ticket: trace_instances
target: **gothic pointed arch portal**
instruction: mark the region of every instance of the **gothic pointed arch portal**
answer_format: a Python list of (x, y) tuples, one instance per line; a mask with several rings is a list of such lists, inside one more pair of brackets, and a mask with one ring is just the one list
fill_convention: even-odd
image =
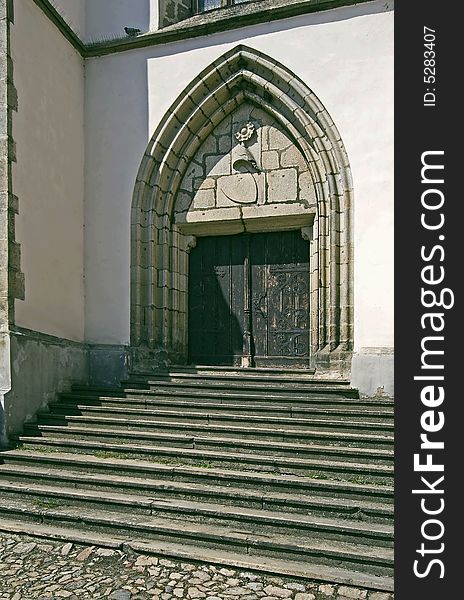
[(147, 369), (165, 363), (185, 363), (188, 358), (188, 286), (189, 254), (199, 236), (224, 235), (241, 233), (299, 229), (310, 245), (309, 292), (310, 302), (309, 325), (312, 362), (318, 374), (347, 374), (353, 345), (353, 312), (352, 183), (348, 158), (340, 136), (331, 118), (318, 98), (297, 76), (275, 60), (241, 44), (219, 58), (196, 77), (172, 105), (154, 133), (142, 161), (134, 192), (131, 217), (131, 346), (134, 367)]

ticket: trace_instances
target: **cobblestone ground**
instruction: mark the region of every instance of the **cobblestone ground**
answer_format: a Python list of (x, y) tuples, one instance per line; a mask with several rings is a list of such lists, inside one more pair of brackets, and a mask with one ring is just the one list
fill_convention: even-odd
[(392, 595), (343, 586), (325, 585), (294, 579), (269, 576), (210, 565), (188, 563), (90, 546), (67, 544), (22, 536), (0, 534), (0, 596), (1, 600), (98, 599), (121, 600), (346, 600), (393, 600)]

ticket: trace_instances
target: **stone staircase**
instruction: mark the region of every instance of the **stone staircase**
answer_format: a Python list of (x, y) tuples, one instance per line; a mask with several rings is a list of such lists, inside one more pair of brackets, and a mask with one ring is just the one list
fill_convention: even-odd
[(26, 424), (16, 446), (0, 454), (0, 530), (116, 547), (129, 546), (139, 551), (389, 591), (393, 590), (393, 401), (389, 399), (360, 399), (347, 382), (320, 381), (301, 371), (178, 368), (154, 375), (134, 374), (116, 390), (81, 385), (64, 394), (33, 422)]

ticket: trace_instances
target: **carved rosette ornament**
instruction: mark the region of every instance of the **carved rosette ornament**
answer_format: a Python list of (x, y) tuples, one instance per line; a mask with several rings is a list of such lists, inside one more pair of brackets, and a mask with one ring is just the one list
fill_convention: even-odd
[(256, 129), (254, 123), (248, 122), (241, 127), (240, 130), (235, 133), (235, 138), (241, 143), (248, 141), (252, 138), (255, 133)]

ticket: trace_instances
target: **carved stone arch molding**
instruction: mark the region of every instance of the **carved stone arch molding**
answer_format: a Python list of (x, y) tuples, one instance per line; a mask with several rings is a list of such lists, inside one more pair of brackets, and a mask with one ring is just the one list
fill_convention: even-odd
[[(352, 182), (348, 158), (341, 138), (330, 116), (316, 95), (292, 72), (274, 59), (246, 46), (240, 45), (220, 57), (196, 77), (172, 105), (157, 128), (145, 152), (135, 186), (131, 216), (131, 338), (133, 368), (146, 369), (165, 363), (182, 363), (186, 361), (188, 350), (188, 255), (198, 235), (232, 234), (244, 231), (260, 231), (298, 229), (310, 240), (311, 264), (311, 349), (317, 374), (346, 375), (349, 368), (353, 341), (353, 299)], [(269, 179), (259, 184), (259, 179), (269, 175), (263, 165), (257, 164), (253, 157), (253, 136), (265, 119), (289, 140), (299, 163), (303, 163), (312, 192), (303, 194), (301, 182), (294, 203), (278, 197), (280, 205), (270, 205), (256, 197), (250, 206), (241, 205), (238, 199), (234, 208), (218, 210), (217, 206), (208, 205), (202, 178), (193, 190), (203, 188), (202, 204), (186, 195), (185, 182), (190, 175), (195, 187), (195, 157), (215, 131), (219, 131), (228, 118), (233, 130), (226, 130), (222, 140), (233, 138), (231, 146), (222, 151), (239, 154), (237, 163), (243, 165), (233, 177), (252, 178), (269, 193)], [(237, 129), (235, 121), (240, 115), (245, 119)], [(218, 137), (212, 155), (220, 151)], [(271, 150), (266, 159), (273, 159)]]

